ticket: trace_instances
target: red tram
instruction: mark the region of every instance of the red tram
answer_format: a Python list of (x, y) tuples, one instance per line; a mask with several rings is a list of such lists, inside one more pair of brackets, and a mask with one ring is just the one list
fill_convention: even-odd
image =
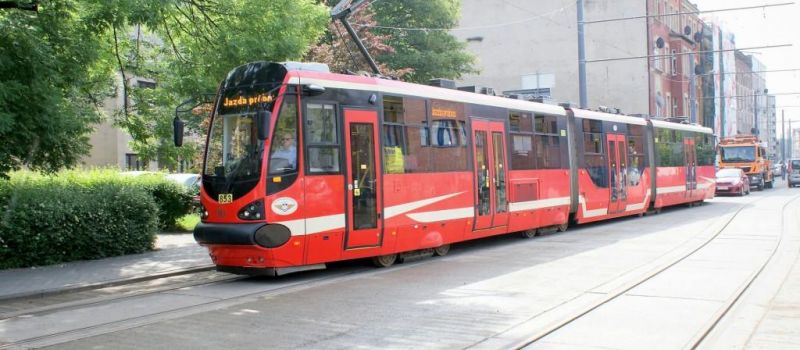
[(255, 62), (233, 69), (223, 82), (217, 96), (208, 133), (201, 192), (202, 222), (194, 229), (195, 240), (206, 247), (219, 270), (247, 274), (276, 274), (321, 267), (327, 262), (371, 257), (378, 266), (391, 266), (399, 254), (430, 249), (439, 256), (447, 253), (450, 243), (519, 231), (530, 237), (540, 230), (565, 230), (569, 223), (584, 223), (637, 214), (675, 204), (699, 202), (714, 196), (714, 140), (709, 128), (555, 106), (369, 77), (332, 74), (323, 64)]

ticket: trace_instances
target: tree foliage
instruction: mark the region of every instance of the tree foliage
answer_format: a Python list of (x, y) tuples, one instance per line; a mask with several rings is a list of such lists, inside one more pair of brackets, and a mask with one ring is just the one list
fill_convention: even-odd
[[(104, 116), (100, 108), (108, 98), (121, 98), (126, 101), (124, 110), (113, 116), (115, 123), (127, 130), (134, 139), (132, 147), (143, 160), (157, 160), (170, 166), (178, 158), (190, 159), (197, 147), (190, 144), (184, 150), (171, 147), (171, 121), (175, 106), (181, 101), (196, 94), (213, 92), (229, 70), (243, 63), (260, 60), (280, 61), (300, 59), (323, 32), (328, 20), (326, 7), (308, 0), (41, 0), (39, 13), (0, 9), (0, 126), (0, 175), (24, 166), (39, 170), (52, 171), (76, 165), (89, 150), (88, 133)], [(155, 88), (143, 88), (134, 84), (134, 76), (157, 82)]]
[(434, 78), (458, 79), (465, 74), (475, 72), (473, 56), (465, 51), (466, 44), (459, 41), (446, 30), (457, 27), (459, 18), (460, 0), (407, 0), (403, 1), (376, 1), (371, 6), (375, 12), (375, 18), (379, 26), (371, 30), (378, 33), (392, 32), (385, 44), (393, 48), (395, 52), (378, 55), (377, 59), (392, 69), (414, 68), (404, 79), (412, 82), (425, 83)]
[(0, 140), (0, 176), (5, 177), (9, 171), (23, 167), (49, 172), (75, 165), (89, 149), (87, 133), (91, 131), (91, 124), (97, 122), (100, 117), (96, 104), (110, 85), (107, 62), (101, 53), (108, 48), (103, 41), (95, 38), (94, 31), (97, 27), (73, 1), (42, 1), (40, 14), (16, 10), (0, 10)]
[[(350, 72), (355, 73), (366, 70), (372, 73), (366, 60), (360, 52), (340, 21), (330, 21), (327, 28), (327, 33), (320, 42), (311, 47), (305, 59), (306, 61), (321, 62), (328, 64), (331, 70), (335, 72), (345, 73)], [(392, 37), (387, 33), (376, 33), (371, 30), (377, 23), (374, 18), (374, 12), (371, 8), (367, 7), (350, 16), (349, 21), (355, 24), (354, 28), (360, 40), (373, 58), (395, 53), (394, 48), (385, 43)], [(407, 67), (397, 69), (391, 69), (384, 63), (376, 62), (383, 75), (398, 78), (402, 78), (414, 69)]]
[[(136, 29), (137, 37), (122, 47), (121, 66), (127, 68), (129, 73), (155, 80), (156, 88), (128, 86), (132, 102), (130, 109), (116, 115), (116, 122), (130, 132), (133, 138), (133, 147), (142, 159), (158, 159), (162, 166), (174, 166), (177, 159), (194, 159), (200, 146), (190, 138), (184, 148), (174, 148), (171, 141), (171, 122), (175, 107), (183, 100), (201, 94), (214, 92), (219, 83), (232, 68), (247, 62), (262, 60), (271, 61), (298, 60), (321, 35), (327, 22), (326, 8), (309, 0), (273, 0), (268, 2), (257, 0), (208, 1), (174, 1), (156, 11), (157, 16), (130, 17), (124, 24)], [(189, 128), (200, 134), (201, 119), (207, 115), (190, 115)], [(132, 26), (141, 23), (141, 28)]]
[[(76, 165), (89, 150), (88, 134), (96, 124), (108, 116), (133, 136), (132, 148), (142, 160), (158, 160), (161, 165), (173, 167), (178, 159), (194, 160), (203, 137), (188, 138), (184, 148), (173, 148), (171, 141), (171, 122), (175, 107), (182, 101), (199, 94), (213, 93), (228, 71), (243, 63), (260, 60), (279, 61), (307, 59), (325, 62), (338, 71), (366, 69), (362, 59), (349, 37), (339, 37), (345, 31), (330, 20), (325, 0), (41, 0), (39, 13), (0, 9), (0, 138), (0, 176), (22, 167), (51, 172)], [(417, 82), (424, 82), (433, 77), (456, 78), (472, 70), (472, 57), (464, 52), (464, 46), (446, 31), (383, 30), (377, 26), (452, 28), (458, 20), (459, 0), (408, 0), (404, 1), (377, 1), (352, 17), (351, 21), (386, 74)], [(103, 114), (103, 103), (112, 99), (126, 101), (123, 110), (111, 116)], [(202, 114), (189, 119), (190, 130), (202, 135)], [(139, 77), (154, 82), (155, 86), (141, 86), (136, 83)], [(352, 64), (354, 58), (363, 63), (358, 67)]]

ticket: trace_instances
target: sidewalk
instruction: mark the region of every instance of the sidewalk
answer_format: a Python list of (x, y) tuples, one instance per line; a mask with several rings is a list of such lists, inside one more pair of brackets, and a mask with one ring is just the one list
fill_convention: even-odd
[(208, 270), (214, 268), (206, 249), (195, 243), (191, 233), (179, 233), (175, 234), (159, 234), (155, 251), (139, 254), (116, 257), (97, 260), (73, 262), (43, 267), (0, 270), (0, 300), (38, 295), (55, 294), (66, 291), (83, 289), (92, 287), (117, 284), (122, 282), (148, 279), (155, 275), (167, 275), (196, 270)]

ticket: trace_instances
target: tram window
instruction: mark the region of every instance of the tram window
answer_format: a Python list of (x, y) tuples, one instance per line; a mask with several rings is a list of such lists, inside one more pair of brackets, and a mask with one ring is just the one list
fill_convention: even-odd
[(548, 115), (535, 115), (535, 132), (540, 133), (557, 134), (558, 132), (557, 121), (556, 116)]
[(603, 131), (602, 125), (602, 121), (596, 120), (594, 120), (584, 119), (582, 124), (584, 133), (602, 133)]
[(430, 153), (430, 162), (431, 170), (439, 172), (454, 171), (462, 171), (467, 170), (468, 161), (466, 144), (467, 146), (466, 120), (464, 110), (464, 104), (456, 102), (437, 100), (431, 100), (430, 127), (431, 144)]
[(533, 151), (533, 136), (528, 134), (522, 134), (512, 133), (511, 136), (512, 145), (511, 160), (511, 169), (516, 170), (526, 170), (535, 169), (535, 155)]
[(337, 125), (335, 109), (335, 105), (323, 104), (308, 104), (306, 118), (306, 131), (307, 139), (310, 144), (337, 144)]
[(307, 158), (308, 168), (310, 173), (340, 173), (340, 168), (339, 161), (340, 157), (339, 152), (340, 152), (337, 129), (338, 125), (335, 105), (329, 104), (308, 103), (306, 107), (306, 114), (305, 129), (307, 149)]
[(439, 147), (449, 147), (466, 146), (466, 139), (467, 141), (466, 133), (465, 122), (452, 120), (433, 120), (431, 129), (433, 138), (432, 145)]
[(337, 173), (340, 171), (339, 160), (339, 147), (310, 146), (308, 149), (308, 155), (309, 171), (312, 173)]
[(543, 169), (557, 169), (561, 168), (561, 157), (559, 137), (548, 135), (535, 135), (536, 144), (536, 163), (538, 164), (538, 168)]
[[(639, 176), (643, 171), (646, 166), (645, 147), (644, 138), (641, 136), (628, 136), (628, 153), (630, 161), (629, 172), (635, 171)], [(630, 185), (634, 186), (638, 184), (638, 179), (634, 179), (634, 177), (629, 175)]]
[[(636, 186), (639, 184), (641, 176), (646, 166), (646, 161), (644, 147), (644, 138), (641, 136), (628, 136), (628, 154), (629, 158), (628, 175), (627, 177), (629, 186)], [(628, 128), (630, 132), (632, 129)]]
[(698, 165), (713, 165), (715, 156), (715, 148), (713, 142), (713, 136), (706, 134), (698, 133), (695, 137), (697, 159)]
[(533, 125), (531, 116), (529, 113), (510, 111), (509, 114), (510, 131), (515, 132), (533, 132)]
[(430, 134), (427, 119), (425, 100), (420, 99), (390, 96), (384, 96), (384, 112), (383, 141), (384, 171), (388, 174), (414, 173), (430, 171)]
[(467, 166), (467, 155), (466, 148), (467, 142), (465, 122), (452, 120), (433, 120), (431, 125), (432, 147), (430, 150), (431, 154), (431, 165), (433, 171), (455, 171), (466, 170)]
[(608, 175), (607, 164), (604, 156), (600, 154), (584, 154), (584, 166), (593, 183), (598, 187), (604, 188), (608, 188)]
[(677, 167), (686, 165), (685, 156), (685, 147), (683, 143), (684, 136), (682, 131), (666, 129), (656, 129), (656, 135), (657, 135), (655, 144), (656, 158), (657, 158), (656, 163), (658, 167)]
[(268, 175), (279, 175), (287, 173), (296, 172), (297, 168), (297, 102), (295, 95), (287, 95), (281, 108), (273, 135), (273, 141), (270, 146), (269, 169)]
[(385, 123), (404, 123), (404, 113), (403, 102), (401, 97), (391, 96), (384, 96), (383, 101), (383, 108), (384, 112), (383, 117)]
[(603, 154), (603, 149), (602, 134), (596, 133), (584, 133), (584, 152), (589, 153)]

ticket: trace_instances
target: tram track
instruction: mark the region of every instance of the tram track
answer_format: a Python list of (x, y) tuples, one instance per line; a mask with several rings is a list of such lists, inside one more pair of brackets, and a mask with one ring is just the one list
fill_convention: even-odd
[[(768, 257), (761, 265), (758, 269), (748, 280), (735, 294), (723, 309), (718, 312), (709, 324), (691, 343), (690, 349), (696, 349), (700, 347), (708, 336), (714, 331), (716, 327), (735, 306), (742, 297), (750, 288), (774, 258), (784, 240), (786, 234), (786, 230), (785, 213), (790, 204), (800, 199), (800, 195), (796, 195), (790, 200), (785, 203), (781, 208), (782, 214), (780, 225), (781, 229), (780, 235)], [(797, 217), (795, 217), (795, 223), (800, 223)]]
[[(56, 331), (38, 336), (7, 342), (0, 341), (0, 349), (28, 349), (48, 346), (108, 333), (145, 326), (157, 322), (230, 307), (262, 298), (267, 298), (287, 293), (291, 293), (358, 278), (363, 278), (410, 268), (432, 262), (429, 260), (396, 266), (390, 269), (376, 269), (366, 266), (359, 268), (345, 268), (334, 271), (313, 271), (300, 275), (291, 275), (279, 280), (268, 280), (277, 284), (259, 288), (255, 291), (242, 293), (235, 296), (218, 298), (185, 306), (172, 307), (164, 310), (131, 317), (74, 328), (62, 331)], [(165, 289), (132, 295), (93, 300), (67, 305), (56, 305), (25, 313), (20, 313), (13, 317), (0, 320), (0, 330), (2, 330), (2, 322), (16, 318), (26, 318), (46, 315), (61, 311), (69, 312), (71, 310), (122, 301), (128, 299), (140, 298), (160, 294), (171, 294), (179, 296), (192, 296), (191, 292), (182, 291), (189, 287), (216, 287), (250, 280), (265, 282), (264, 278), (258, 277), (224, 274), (219, 280), (180, 286), (175, 285)]]
[[(585, 317), (636, 288), (662, 274), (673, 267), (691, 257), (713, 242), (721, 235), (746, 207), (758, 202), (773, 198), (775, 193), (771, 194), (743, 204), (712, 234), (703, 242), (687, 252), (640, 278), (610, 292), (606, 296), (544, 328), (527, 338), (514, 344), (509, 348), (522, 349), (532, 345)], [(800, 195), (795, 195), (786, 201), (781, 208), (781, 223), (780, 234), (771, 252), (758, 268), (743, 284), (725, 304), (698, 333), (685, 348), (690, 349), (697, 349), (705, 339), (736, 304), (736, 303), (764, 270), (778, 250), (786, 231), (784, 220), (786, 210), (789, 205), (800, 199)]]
[(108, 303), (124, 299), (177, 290), (183, 288), (207, 285), (224, 281), (240, 280), (247, 277), (219, 273), (210, 269), (197, 269), (139, 279), (134, 279), (77, 288), (60, 291), (7, 299), (0, 301), (0, 321), (22, 316), (29, 317), (104, 303)]

